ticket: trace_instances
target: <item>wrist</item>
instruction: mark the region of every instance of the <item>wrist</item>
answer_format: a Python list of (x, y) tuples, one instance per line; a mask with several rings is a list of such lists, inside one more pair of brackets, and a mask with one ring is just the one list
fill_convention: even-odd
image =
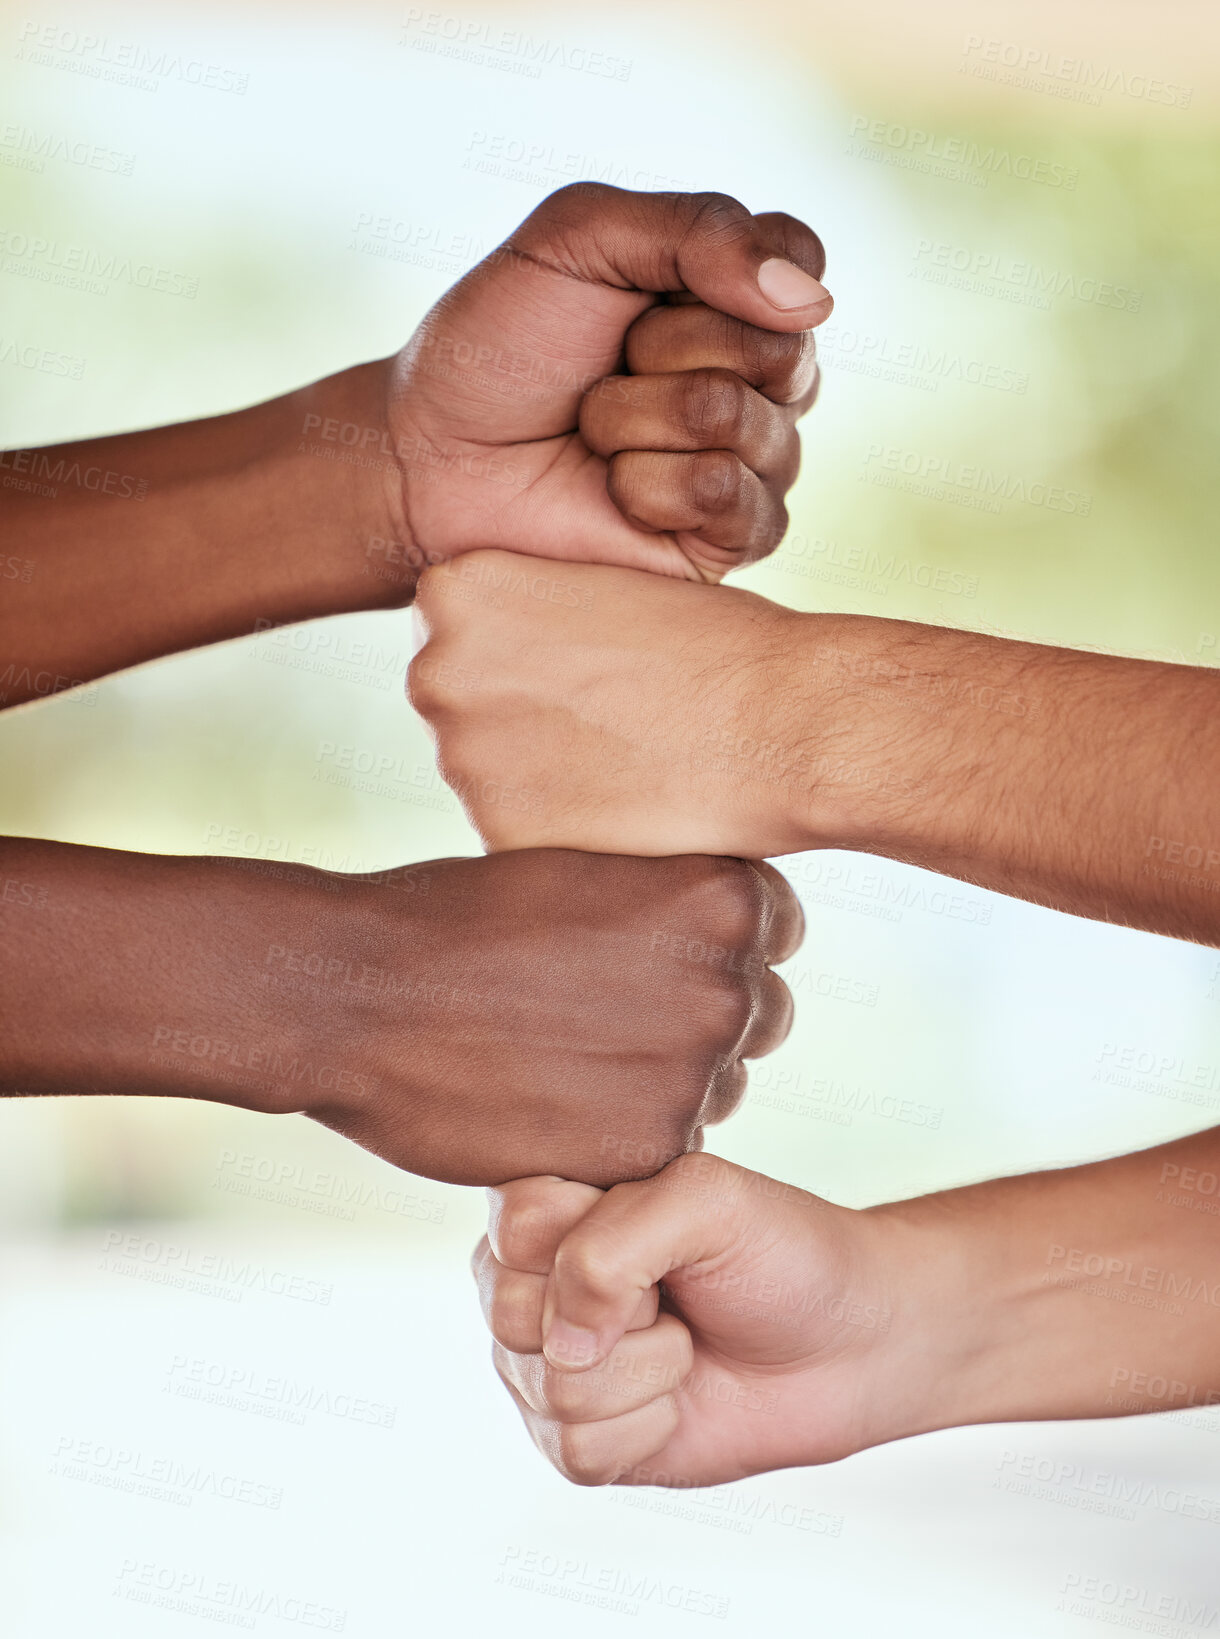
[(363, 880), (253, 860), (150, 856), (42, 842), (5, 842), (5, 876), (29, 889), (4, 914), (13, 919), (3, 984), (9, 1001), (0, 1049), (3, 1092), (15, 1094), (126, 1094), (197, 1098), (275, 1114), (362, 1098), (369, 1087), (364, 1048), (367, 1022), (348, 999), (375, 994), (366, 971), (384, 945), (378, 891)]
[(304, 566), (315, 584), (320, 613), (400, 607), (410, 602), (424, 562), (411, 533), (407, 501), (408, 471), (400, 439), (395, 436), (390, 423), (390, 387), (394, 358), (354, 367), (306, 387), (283, 400), (279, 443), (274, 458), (280, 470), (280, 487), (294, 495), (302, 519), (318, 518), (321, 527), (304, 526), (308, 555)]

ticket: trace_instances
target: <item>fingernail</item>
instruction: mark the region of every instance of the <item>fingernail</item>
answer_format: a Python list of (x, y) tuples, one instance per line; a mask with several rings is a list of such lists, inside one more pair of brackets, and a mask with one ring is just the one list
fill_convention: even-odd
[(757, 276), (759, 287), (770, 302), (780, 310), (787, 311), (830, 302), (831, 298), (825, 286), (786, 259), (772, 258), (761, 263)]
[(573, 1326), (559, 1319), (552, 1321), (544, 1342), (544, 1354), (550, 1364), (562, 1369), (584, 1369), (594, 1363), (597, 1355), (597, 1335), (586, 1329)]

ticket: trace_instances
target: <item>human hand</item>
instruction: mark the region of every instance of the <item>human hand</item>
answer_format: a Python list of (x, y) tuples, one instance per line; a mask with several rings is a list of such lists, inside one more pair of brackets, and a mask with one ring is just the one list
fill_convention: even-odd
[(828, 318), (832, 301), (819, 282), (826, 256), (813, 231), (781, 212), (752, 215), (727, 195), (638, 193), (582, 182), (555, 192), (437, 303), (397, 359), (389, 376), (388, 439), (400, 465), (394, 509), (411, 564), (422, 567), (483, 546), (528, 550), (541, 557), (629, 565), (680, 578), (712, 581), (773, 549), (787, 524), (782, 500), (800, 464), (795, 421), (813, 403), (818, 383), (811, 328)]
[(705, 1154), (680, 1157), (652, 1179), (601, 1192), (551, 1176), (522, 1179), (491, 1192), (491, 1223), (472, 1260), (484, 1312), (494, 1338), (493, 1361), (539, 1449), (567, 1477), (579, 1484), (711, 1485), (776, 1468), (827, 1462), (919, 1426), (905, 1400), (918, 1392), (914, 1372), (905, 1387), (891, 1360), (883, 1395), (880, 1369), (891, 1348), (892, 1303), (888, 1280), (902, 1271), (887, 1268), (870, 1218)]
[[(740, 589), (685, 585), (635, 571), (598, 566), (553, 567), (515, 554), (483, 551), (425, 573), (416, 600), (429, 637), (409, 670), (409, 695), (436, 737), (440, 767), (489, 847), (557, 846), (634, 854), (723, 853), (756, 858), (818, 846), (811, 831), (811, 804), (817, 771), (835, 744), (825, 711), (814, 722), (800, 695), (825, 655), (807, 636), (812, 619)], [(494, 801), (502, 786), (521, 784), (535, 795), (528, 809)]]
[(800, 907), (778, 872), (738, 860), (698, 857), (657, 861), (531, 850), (484, 859), (455, 859), (410, 869), (428, 888), (404, 897), (381, 889), (362, 908), (368, 959), (381, 980), (329, 1015), (313, 1002), (314, 1032), (337, 1035), (332, 1050), (360, 1069), (360, 1087), (306, 1106), (308, 1113), (399, 1166), (450, 1182), (481, 1185), (546, 1170), (599, 1184), (645, 1175), (701, 1142), (701, 1126), (729, 1115), (745, 1088), (744, 1057), (767, 1054), (786, 1036), (793, 1010), (787, 989), (766, 964), (786, 959), (800, 943)]

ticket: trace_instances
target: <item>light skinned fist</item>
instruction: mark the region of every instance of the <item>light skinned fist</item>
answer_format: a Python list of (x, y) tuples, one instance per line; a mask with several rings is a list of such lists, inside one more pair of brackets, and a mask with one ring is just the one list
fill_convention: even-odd
[(393, 364), (387, 407), (393, 514), (412, 569), (487, 545), (528, 551), (547, 558), (628, 565), (679, 578), (711, 581), (775, 548), (787, 523), (783, 500), (800, 464), (796, 420), (812, 404), (819, 383), (811, 330), (829, 316), (832, 300), (820, 282), (826, 257), (812, 230), (783, 212), (754, 215), (727, 194), (639, 194), (594, 183), (577, 183), (553, 193), (492, 253), (440, 299)]
[(690, 852), (760, 857), (812, 847), (807, 810), (815, 763), (798, 703), (806, 666), (808, 618), (741, 589), (683, 584), (628, 569), (554, 564), (501, 552), (479, 552), (424, 574), (416, 598), (428, 639), (408, 672), (409, 696), (434, 733), (440, 768), (490, 849), (555, 846), (648, 856)]
[(564, 1475), (578, 1484), (712, 1485), (777, 1468), (827, 1462), (904, 1431), (904, 1391), (879, 1377), (892, 1346), (893, 1303), (877, 1228), (867, 1214), (851, 1211), (706, 1154), (691, 1154), (674, 1161), (653, 1178), (600, 1192), (553, 1177), (524, 1178), (491, 1192), (491, 1224), (472, 1261), (484, 1314), (494, 1338), (493, 1361), (538, 1448)]

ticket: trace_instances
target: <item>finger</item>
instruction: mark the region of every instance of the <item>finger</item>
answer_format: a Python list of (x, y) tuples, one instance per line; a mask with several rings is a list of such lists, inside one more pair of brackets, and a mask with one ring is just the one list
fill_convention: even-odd
[(701, 1125), (713, 1125), (725, 1121), (739, 1107), (746, 1093), (748, 1082), (748, 1076), (745, 1066), (741, 1063), (740, 1048), (736, 1056), (717, 1070), (707, 1094), (699, 1117)]
[(764, 941), (763, 958), (767, 964), (776, 964), (788, 960), (802, 946), (805, 930), (805, 919), (801, 904), (786, 878), (769, 862), (752, 860), (746, 862), (762, 879), (768, 891), (769, 910)]
[(778, 407), (728, 369), (708, 368), (679, 373), (608, 377), (591, 389), (582, 400), (579, 425), (586, 444), (605, 459), (628, 450), (691, 452), (708, 449), (729, 450), (760, 478), (774, 480), (787, 490), (798, 475), (800, 445), (791, 413)]
[(672, 454), (643, 450), (627, 450), (610, 458), (606, 484), (611, 498), (627, 520), (640, 528), (656, 532), (673, 531), (694, 534), (709, 545), (733, 554), (738, 563), (765, 554), (780, 542), (788, 524), (781, 494), (751, 471), (737, 456), (726, 450), (715, 449), (685, 454)]
[(603, 1193), (595, 1187), (551, 1176), (523, 1178), (486, 1191), (489, 1207), (488, 1242), (498, 1261), (511, 1269), (545, 1275), (551, 1270), (556, 1249), (566, 1234)]
[[(562, 1370), (581, 1372), (601, 1363), (619, 1341), (641, 1295), (673, 1271), (730, 1249), (737, 1234), (737, 1181), (751, 1175), (711, 1156), (684, 1156), (650, 1179), (615, 1186), (584, 1216), (558, 1248), (544, 1304), (544, 1351), (548, 1362)], [(705, 1186), (710, 1172), (718, 1186), (711, 1192)]]
[(573, 1483), (589, 1486), (608, 1485), (661, 1451), (676, 1431), (680, 1414), (675, 1396), (667, 1396), (613, 1419), (586, 1424), (563, 1425), (532, 1410), (511, 1383), (505, 1383), (536, 1446), (552, 1465)]
[(755, 1010), (739, 1050), (742, 1059), (757, 1059), (765, 1056), (780, 1046), (789, 1035), (794, 1015), (794, 1005), (790, 991), (782, 979), (767, 968), (759, 980)]
[[(542, 1322), (547, 1276), (508, 1268), (497, 1260), (485, 1236), (476, 1249), (472, 1263), (484, 1320), (495, 1341), (506, 1349), (521, 1354), (541, 1354), (543, 1338)], [(658, 1292), (651, 1289), (643, 1295), (627, 1327), (628, 1333), (648, 1329), (656, 1321), (658, 1310)]]
[(486, 1249), (481, 1256), (477, 1253), (473, 1264), (484, 1321), (497, 1344), (516, 1353), (533, 1353), (541, 1350), (543, 1309), (547, 1276), (510, 1269), (497, 1262), (484, 1236), (479, 1248)]
[(604, 1362), (593, 1370), (578, 1373), (558, 1371), (540, 1353), (520, 1354), (498, 1347), (492, 1354), (502, 1380), (512, 1384), (528, 1405), (539, 1414), (565, 1424), (609, 1420), (676, 1391), (689, 1375), (693, 1362), (693, 1348), (687, 1327), (675, 1316), (664, 1312), (648, 1330), (626, 1334)]
[(509, 262), (514, 252), (579, 281), (656, 294), (688, 290), (709, 305), (753, 325), (781, 331), (797, 331), (823, 322), (832, 309), (832, 299), (820, 281), (826, 259), (820, 240), (806, 225), (780, 212), (756, 218), (738, 201), (724, 194), (635, 193), (596, 183), (577, 183), (561, 189), (544, 201), (504, 244)]
[(663, 305), (649, 308), (631, 326), (626, 335), (626, 365), (635, 377), (715, 369), (730, 371), (775, 404), (790, 407), (798, 416), (808, 410), (816, 396), (819, 380), (814, 336), (808, 331), (785, 334), (747, 324), (734, 317), (702, 304)]

